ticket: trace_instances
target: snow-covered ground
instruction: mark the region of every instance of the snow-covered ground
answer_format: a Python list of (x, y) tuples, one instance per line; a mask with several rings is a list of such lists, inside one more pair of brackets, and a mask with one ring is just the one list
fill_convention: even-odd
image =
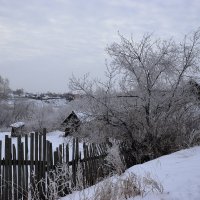
[[(128, 177), (132, 173), (133, 173), (140, 177), (145, 177), (150, 174), (151, 178), (158, 182), (162, 185), (164, 189), (164, 193), (154, 192), (155, 193), (149, 192), (144, 197), (138, 196), (134, 198), (129, 198), (129, 200), (192, 200), (200, 200), (200, 146), (199, 146), (184, 150), (165, 156), (156, 159), (145, 163), (144, 164), (136, 165), (128, 169), (121, 177)], [(58, 144), (67, 143), (71, 144), (73, 138), (67, 137), (68, 138), (63, 137), (64, 132), (56, 131), (55, 132), (47, 133), (47, 138), (53, 145), (53, 150), (60, 145)], [(83, 200), (83, 192), (76, 192), (61, 199), (63, 200)], [(84, 190), (84, 195), (89, 196), (88, 200), (96, 200), (92, 196), (97, 186), (94, 186)], [(10, 132), (0, 132), (0, 139), (2, 142), (2, 154), (4, 151), (4, 139), (6, 134), (10, 136)], [(16, 144), (18, 139), (12, 138), (12, 143)], [(24, 142), (24, 138), (22, 138), (22, 142)], [(80, 145), (80, 149), (83, 147)], [(110, 178), (113, 180), (115, 178)]]
[(11, 105), (13, 105), (15, 101), (19, 101), (28, 103), (32, 103), (40, 107), (40, 106), (47, 105), (52, 105), (54, 107), (60, 107), (68, 104), (70, 102), (68, 101), (67, 100), (63, 98), (53, 99), (48, 99), (44, 100), (46, 99), (41, 100), (37, 99), (25, 98), (17, 97), (19, 98), (12, 98), (8, 100), (5, 101), (5, 103), (7, 103)]
[(51, 105), (53, 107), (59, 107), (66, 106), (69, 102), (65, 99), (53, 99), (45, 100), (41, 100), (27, 99), (28, 102), (33, 103), (39, 107), (41, 107), (45, 105)]
[[(124, 177), (128, 177), (131, 172), (141, 177), (146, 177), (148, 173), (156, 181), (161, 183), (164, 189), (163, 193), (155, 192), (154, 193), (150, 192), (145, 195), (144, 197), (138, 196), (134, 198), (129, 198), (129, 200), (200, 200), (200, 146), (196, 147), (184, 150), (165, 156), (159, 158), (145, 163), (144, 164), (136, 165), (130, 168), (121, 176)], [(61, 199), (64, 200), (81, 200), (85, 198), (82, 197), (89, 197), (84, 199), (90, 200), (96, 200), (92, 196), (97, 186), (93, 186), (83, 191), (85, 192), (76, 192)]]

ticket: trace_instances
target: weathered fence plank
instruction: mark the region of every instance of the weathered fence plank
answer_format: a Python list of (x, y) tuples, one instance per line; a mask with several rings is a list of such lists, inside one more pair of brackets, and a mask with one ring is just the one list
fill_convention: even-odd
[(21, 145), (21, 138), (19, 135), (17, 139), (18, 156), (18, 189), (17, 187), (18, 191), (18, 199), (21, 199), (22, 197), (22, 173), (21, 169), (22, 165), (22, 158), (21, 154), (22, 156)]
[(0, 141), (0, 200), (2, 197), (2, 168), (1, 170), (2, 166), (1, 164), (2, 156), (2, 141)]
[[(28, 200), (28, 190), (29, 184), (28, 180), (29, 182), (28, 175), (28, 165), (25, 165), (25, 182), (26, 188), (25, 186), (26, 195), (26, 199)], [(26, 134), (25, 139), (25, 162), (29, 161), (28, 160), (28, 137)]]
[(5, 148), (5, 176), (4, 187), (5, 185), (4, 189), (5, 193), (4, 192), (5, 196), (4, 198), (6, 199), (9, 198), (9, 184), (8, 186), (9, 182), (9, 149), (8, 149), (9, 147), (8, 136), (5, 136), (5, 145), (6, 143)]
[(13, 145), (13, 185), (14, 199), (18, 199), (18, 195), (17, 182), (17, 172), (16, 157), (16, 148), (14, 144)]
[(34, 162), (33, 164), (34, 160), (34, 133), (31, 133), (30, 149), (30, 180), (31, 192), (31, 196), (33, 196), (34, 184), (34, 179), (33, 175), (34, 171)]

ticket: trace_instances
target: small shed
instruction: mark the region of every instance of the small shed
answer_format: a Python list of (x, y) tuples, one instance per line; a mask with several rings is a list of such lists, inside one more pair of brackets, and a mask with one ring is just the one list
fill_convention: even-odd
[(81, 123), (81, 122), (79, 118), (75, 112), (73, 110), (72, 113), (62, 122), (61, 126), (64, 127), (65, 131), (65, 136), (69, 136), (68, 135), (73, 133), (76, 132)]
[(18, 122), (14, 123), (10, 125), (11, 129), (11, 137), (16, 137), (20, 135), (23, 135), (24, 131), (24, 129), (25, 123), (23, 122)]

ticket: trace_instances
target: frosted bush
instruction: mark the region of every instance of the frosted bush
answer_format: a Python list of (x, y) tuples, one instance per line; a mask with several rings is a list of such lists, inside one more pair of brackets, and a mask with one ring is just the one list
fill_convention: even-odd
[(105, 159), (106, 159), (108, 165), (112, 167), (119, 175), (123, 173), (124, 172), (126, 168), (124, 160), (121, 154), (120, 153), (119, 144), (115, 141), (113, 142), (112, 143), (112, 147), (109, 148), (107, 152), (108, 154)]

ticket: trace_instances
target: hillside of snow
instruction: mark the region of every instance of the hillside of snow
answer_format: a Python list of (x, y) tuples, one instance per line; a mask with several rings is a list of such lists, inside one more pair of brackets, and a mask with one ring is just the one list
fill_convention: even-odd
[[(150, 191), (146, 193), (143, 197), (137, 196), (134, 198), (129, 198), (129, 200), (200, 200), (200, 146), (188, 149), (179, 151), (169, 155), (163, 156), (154, 160), (147, 162), (143, 164), (136, 165), (128, 169), (121, 177), (125, 178), (129, 176), (133, 173), (142, 178), (150, 175), (154, 180), (162, 184), (164, 190), (163, 193)], [(93, 186), (80, 192), (76, 192), (61, 199), (63, 200), (85, 200), (83, 199), (92, 200), (96, 200), (93, 196), (99, 184), (95, 185), (97, 186)], [(117, 178), (112, 176), (111, 180), (115, 180)], [(105, 183), (99, 183), (103, 185)]]

